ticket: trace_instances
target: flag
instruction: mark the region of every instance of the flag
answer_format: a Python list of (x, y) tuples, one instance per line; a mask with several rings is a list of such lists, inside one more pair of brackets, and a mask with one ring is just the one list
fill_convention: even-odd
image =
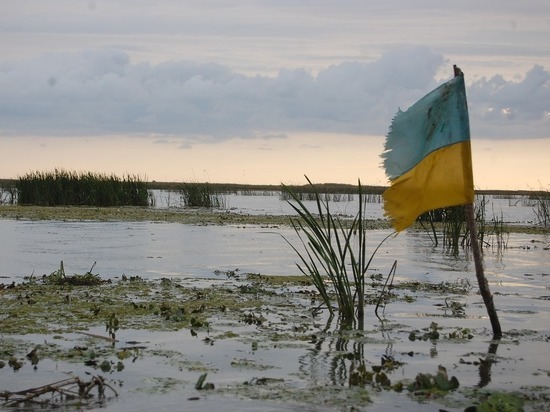
[(421, 99), (404, 112), (399, 110), (393, 120), (388, 133), (382, 158), (384, 167), (391, 184), (383, 193), (385, 214), (390, 220), (397, 231), (403, 230), (412, 224), (418, 216), (427, 211), (450, 206), (472, 203), (474, 199), (474, 192), (468, 112), (463, 74), (459, 75), (441, 85)]

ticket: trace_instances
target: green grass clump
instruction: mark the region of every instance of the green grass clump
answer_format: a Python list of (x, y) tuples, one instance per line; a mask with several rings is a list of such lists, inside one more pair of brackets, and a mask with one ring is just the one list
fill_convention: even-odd
[[(366, 221), (364, 217), (365, 199), (362, 195), (362, 189), (359, 181), (359, 211), (354, 219), (345, 222), (331, 214), (328, 201), (322, 197), (310, 180), (306, 177), (311, 186), (317, 208), (315, 216), (303, 203), (300, 196), (290, 188), (282, 186), (293, 201), (289, 203), (298, 214), (299, 219), (291, 218), (291, 222), (302, 244), (305, 251), (301, 252), (289, 242), (291, 246), (298, 255), (301, 262), (297, 266), (302, 273), (310, 278), (331, 314), (333, 313), (332, 302), (333, 293), (328, 289), (331, 285), (333, 289), (342, 325), (354, 325), (361, 330), (364, 319), (365, 293), (365, 276), (372, 260), (385, 238), (371, 254), (367, 256)], [(324, 280), (329, 280), (329, 287)]]
[(33, 171), (19, 177), (16, 183), (18, 204), (28, 204), (46, 206), (84, 205), (105, 207), (112, 206), (147, 206), (149, 202), (148, 184), (135, 175), (127, 175), (122, 178), (116, 176), (90, 172), (82, 172), (66, 171), (62, 169), (56, 169), (52, 172)]
[(225, 198), (219, 191), (215, 190), (213, 186), (206, 182), (205, 183), (197, 182), (187, 182), (182, 184), (181, 193), (185, 206), (192, 207), (221, 208), (225, 207)]

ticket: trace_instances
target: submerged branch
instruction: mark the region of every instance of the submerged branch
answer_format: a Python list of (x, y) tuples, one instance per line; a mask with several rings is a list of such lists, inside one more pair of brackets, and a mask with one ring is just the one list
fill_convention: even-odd
[[(0, 397), (5, 398), (4, 406), (9, 407), (17, 406), (24, 403), (31, 402), (46, 405), (50, 404), (53, 397), (58, 396), (62, 402), (64, 396), (68, 400), (68, 398), (78, 398), (80, 402), (85, 398), (89, 397), (89, 393), (94, 387), (98, 387), (98, 397), (103, 398), (105, 395), (105, 388), (109, 388), (113, 392), (114, 396), (119, 396), (114, 388), (105, 382), (103, 377), (97, 376), (93, 376), (89, 382), (84, 382), (78, 377), (69, 378), (42, 386), (13, 392), (7, 391), (0, 392)], [(40, 399), (41, 395), (51, 394), (52, 398)]]

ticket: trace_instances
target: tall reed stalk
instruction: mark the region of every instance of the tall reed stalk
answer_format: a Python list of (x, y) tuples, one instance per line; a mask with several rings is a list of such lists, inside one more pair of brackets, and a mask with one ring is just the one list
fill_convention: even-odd
[(333, 301), (334, 295), (342, 325), (355, 325), (362, 329), (364, 319), (365, 293), (365, 276), (374, 256), (387, 237), (379, 244), (370, 256), (367, 255), (366, 222), (364, 218), (365, 204), (360, 181), (359, 184), (359, 211), (353, 220), (343, 221), (331, 214), (328, 201), (322, 197), (316, 188), (306, 176), (308, 182), (312, 189), (317, 210), (315, 215), (304, 205), (300, 196), (291, 189), (283, 185), (283, 189), (290, 197), (289, 204), (298, 213), (298, 218), (291, 218), (291, 223), (302, 244), (304, 251), (300, 251), (286, 239), (285, 239), (301, 259), (297, 266), (302, 273), (310, 278), (332, 316), (334, 312)]

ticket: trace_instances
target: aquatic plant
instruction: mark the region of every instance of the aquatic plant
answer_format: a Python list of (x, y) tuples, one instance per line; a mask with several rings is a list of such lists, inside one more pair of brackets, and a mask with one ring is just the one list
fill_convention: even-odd
[(497, 250), (502, 251), (503, 249), (507, 249), (508, 243), (509, 234), (509, 230), (505, 224), (502, 212), (501, 211), (500, 218), (493, 210), (493, 217), (491, 220), (491, 226), (493, 238), (492, 241), (491, 246), (497, 248)]
[(121, 178), (113, 174), (109, 175), (90, 172), (84, 172), (66, 171), (62, 169), (56, 169), (52, 172), (35, 171), (19, 177), (16, 184), (18, 203), (46, 206), (75, 205), (84, 205), (105, 207), (110, 206), (148, 206), (149, 196), (146, 182), (141, 180), (138, 175), (127, 175)]
[(91, 273), (96, 264), (96, 262), (92, 265), (91, 269), (83, 275), (75, 274), (68, 277), (65, 273), (63, 261), (61, 261), (59, 269), (53, 272), (49, 275), (45, 275), (42, 277), (42, 281), (48, 284), (61, 286), (63, 285), (80, 286), (84, 286), (99, 285), (104, 282), (102, 281), (99, 275)]
[(485, 194), (480, 195), (475, 197), (474, 210), (474, 218), (477, 227), (478, 237), (479, 244), (483, 246), (485, 243), (485, 237), (487, 232), (486, 215), (486, 211), (488, 200)]
[(459, 383), (456, 377), (452, 376), (449, 380), (446, 368), (440, 365), (439, 364), (437, 372), (435, 375), (427, 373), (418, 373), (414, 381), (407, 386), (407, 391), (415, 393), (415, 396), (421, 396), (425, 397), (429, 395), (430, 397), (437, 396), (442, 396), (449, 392), (459, 388)]
[(221, 192), (215, 190), (213, 186), (206, 182), (187, 182), (182, 184), (180, 191), (185, 206), (192, 207), (221, 208), (225, 207), (225, 199)]
[[(469, 230), (466, 221), (465, 205), (459, 205), (457, 206), (447, 207), (433, 210), (426, 212), (419, 217), (419, 221), (422, 226), (431, 236), (434, 246), (439, 246), (439, 236), (443, 244), (452, 254), (457, 255), (460, 247), (470, 246)], [(484, 195), (477, 197), (474, 205), (475, 221), (478, 236), (478, 240), (481, 245), (486, 245), (485, 238), (487, 232), (486, 209), (487, 201)], [(424, 227), (426, 222), (429, 224), (429, 228)]]
[[(420, 216), (418, 220), (427, 232), (431, 234), (434, 246), (439, 246), (439, 234), (441, 234), (442, 242), (444, 246), (453, 252), (453, 254), (457, 254), (459, 246), (466, 244), (468, 232), (467, 232), (464, 206), (453, 206), (433, 210), (426, 212)], [(430, 229), (425, 228), (424, 222), (429, 223)]]
[(550, 225), (550, 191), (542, 190), (538, 192), (533, 192), (531, 197), (535, 200), (534, 210), (537, 222), (539, 224), (546, 228)]
[(444, 209), (443, 232), (443, 243), (454, 255), (458, 254), (459, 245), (464, 245), (467, 240), (467, 234), (465, 209), (464, 206), (452, 206)]
[(475, 409), (465, 409), (468, 411), (473, 410), (481, 412), (496, 412), (500, 411), (511, 412), (523, 412), (524, 402), (520, 394), (497, 392), (487, 394), (487, 398), (482, 401)]
[(338, 311), (343, 325), (352, 325), (356, 320), (356, 325), (361, 329), (364, 318), (365, 294), (365, 276), (374, 256), (382, 244), (390, 235), (385, 238), (375, 249), (371, 255), (367, 257), (366, 221), (364, 217), (365, 199), (362, 195), (362, 187), (359, 181), (359, 210), (354, 219), (345, 221), (331, 214), (328, 201), (324, 199), (310, 180), (306, 177), (311, 187), (317, 209), (315, 215), (305, 206), (300, 196), (290, 188), (283, 185), (283, 188), (292, 200), (288, 203), (297, 213), (300, 218), (291, 218), (291, 223), (304, 248), (302, 253), (287, 240), (290, 245), (300, 258), (301, 263), (297, 263), (297, 267), (302, 273), (310, 278), (331, 314), (334, 312), (332, 294), (326, 283), (327, 278), (334, 290)]
[[(513, 405), (523, 399), (528, 410), (549, 410), (544, 386), (516, 386), (518, 394), (501, 393), (483, 388), (493, 379), (498, 388), (498, 371), (514, 371), (521, 385), (521, 364), (533, 373), (524, 361), (525, 351), (517, 351), (515, 357), (496, 356), (496, 342), (489, 343), (489, 350), (480, 349), (487, 335), (484, 327), (470, 328), (447, 324), (432, 309), (425, 314), (411, 308), (412, 315), (427, 320), (426, 327), (416, 330), (417, 322), (391, 322), (381, 328), (367, 328), (363, 331), (341, 329), (340, 324), (330, 324), (324, 316), (304, 316), (304, 309), (310, 301), (311, 284), (306, 276), (274, 276), (223, 269), (215, 272), (219, 278), (209, 280), (205, 288), (193, 278), (178, 277), (146, 279), (136, 275), (122, 275), (109, 283), (80, 287), (27, 281), (1, 290), (0, 317), (2, 321), (0, 372), (19, 383), (18, 392), (28, 386), (25, 379), (36, 365), (36, 357), (47, 369), (52, 362), (64, 370), (90, 377), (97, 374), (103, 375), (117, 390), (120, 382), (120, 403), (132, 402), (133, 393), (142, 388), (153, 395), (159, 405), (169, 404), (174, 393), (197, 391), (189, 400), (203, 399), (213, 389), (216, 395), (233, 396), (245, 401), (264, 402), (268, 406), (277, 400), (282, 407), (322, 403), (331, 410), (369, 409), (386, 400), (402, 410), (438, 409), (450, 404), (456, 410), (500, 411)], [(415, 281), (397, 282), (395, 289), (429, 301), (455, 294), (469, 295), (471, 288), (466, 280), (459, 282), (430, 283)], [(510, 330), (510, 336), (523, 346), (548, 339), (543, 328), (540, 332)], [(62, 409), (109, 407), (109, 388), (99, 405), (93, 397), (73, 407), (79, 398), (70, 399), (70, 405), (61, 400), (55, 404)], [(239, 357), (233, 358), (209, 356), (234, 346)], [(190, 361), (187, 341), (203, 354), (200, 361)], [(115, 344), (108, 330), (132, 331), (132, 335), (118, 332), (126, 338)], [(448, 374), (436, 366), (441, 363), (457, 371), (460, 385)], [(218, 370), (227, 373), (224, 368), (237, 371), (232, 378), (217, 380)], [(444, 359), (435, 353), (436, 344), (456, 356)], [(242, 285), (252, 285), (260, 294), (239, 294)], [(178, 342), (177, 349), (161, 348), (156, 342)], [(142, 381), (127, 380), (131, 373), (144, 376)], [(176, 370), (180, 379), (161, 376)], [(258, 352), (272, 355), (259, 363)], [(406, 340), (411, 330), (416, 334), (416, 342)], [(441, 319), (440, 325), (430, 323), (432, 315)], [(535, 370), (536, 377), (545, 377), (545, 370)], [(284, 369), (279, 369), (281, 355), (286, 359)], [(140, 336), (140, 341), (128, 340), (132, 336)], [(379, 281), (384, 281), (379, 275), (370, 275)], [(490, 371), (498, 360), (499, 369)], [(37, 339), (37, 333), (43, 333), (43, 339)]]

